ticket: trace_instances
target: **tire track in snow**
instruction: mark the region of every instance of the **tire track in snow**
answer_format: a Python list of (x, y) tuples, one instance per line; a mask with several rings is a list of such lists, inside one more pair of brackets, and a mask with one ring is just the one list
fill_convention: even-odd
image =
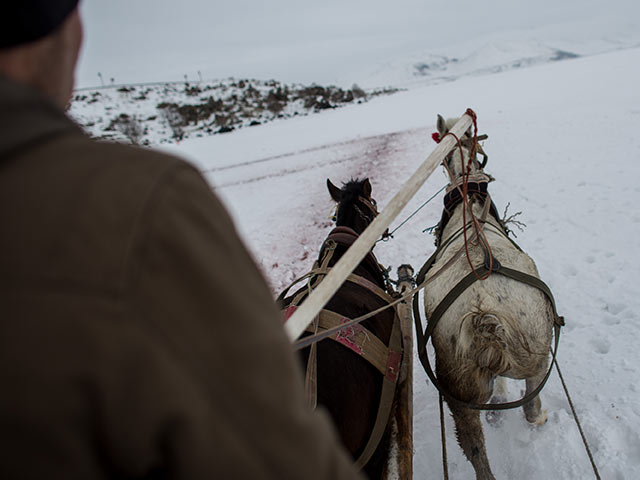
[[(390, 133), (315, 147), (294, 152), (290, 152), (278, 155), (227, 166), (212, 168), (202, 172), (206, 175), (227, 171), (238, 171), (266, 163), (287, 160), (295, 161), (307, 155), (327, 152), (327, 156), (332, 156), (331, 153), (345, 148), (354, 149), (353, 153), (347, 151), (345, 156), (336, 159), (304, 163), (272, 172), (251, 176), (243, 176), (237, 180), (223, 181), (214, 184), (216, 189), (225, 188), (258, 182), (338, 165), (351, 163), (364, 159), (364, 163), (356, 168), (350, 168), (344, 169), (350, 172), (350, 177), (378, 177), (377, 173), (390, 174), (389, 162), (385, 162), (383, 158), (409, 151), (410, 147), (402, 144), (403, 139), (417, 134), (425, 129), (413, 129), (411, 130)], [(349, 180), (345, 176), (344, 180)]]
[(261, 215), (278, 217), (280, 231), (289, 232), (286, 236), (257, 232), (257, 219), (250, 220), (256, 212), (239, 213), (238, 218), (244, 218), (243, 227), (248, 239), (261, 239), (259, 243), (251, 245), (254, 255), (268, 279), (274, 294), (278, 293), (295, 278), (308, 271), (317, 254), (317, 249), (332, 225), (327, 216), (331, 203), (324, 184), (328, 176), (336, 186), (353, 178), (370, 178), (373, 186), (373, 195), (383, 209), (386, 201), (394, 195), (405, 179), (407, 166), (415, 164), (415, 159), (423, 157), (424, 145), (431, 139), (423, 128), (395, 132), (351, 140), (245, 162), (236, 168), (219, 167), (208, 171), (210, 175), (217, 171), (215, 187), (231, 198), (231, 204), (243, 205), (243, 202), (235, 202), (232, 197), (244, 198), (253, 192), (280, 191), (283, 182), (297, 184), (295, 192), (284, 205), (279, 199), (276, 205), (265, 206)]
[(374, 141), (379, 138), (414, 133), (425, 129), (411, 129), (402, 131), (347, 140), (330, 144), (322, 145), (276, 155), (254, 160), (217, 167), (210, 168), (202, 171), (202, 173), (211, 173), (215, 172), (235, 169), (267, 162), (298, 156), (309, 153), (342, 147), (356, 145), (365, 142)]

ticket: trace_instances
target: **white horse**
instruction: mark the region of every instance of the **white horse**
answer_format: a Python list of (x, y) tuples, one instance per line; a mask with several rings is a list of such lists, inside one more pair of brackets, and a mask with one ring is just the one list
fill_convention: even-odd
[[(526, 394), (533, 392), (547, 375), (553, 323), (558, 318), (551, 300), (541, 289), (495, 272), (483, 280), (475, 281), (463, 291), (441, 316), (432, 334), (436, 357), (436, 375), (443, 388), (460, 401), (472, 404), (498, 403), (506, 401), (506, 377), (526, 380)], [(430, 280), (425, 290), (425, 312), (430, 319), (435, 309), (456, 284), (474, 269), (486, 264), (500, 265), (539, 278), (534, 261), (511, 241), (487, 194), (480, 192), (492, 178), (485, 174), (478, 160), (474, 158), (470, 169), (469, 188), (468, 201), (468, 208), (464, 202), (450, 208), (439, 227), (439, 249), (435, 261), (425, 276)], [(464, 453), (473, 466), (478, 479), (494, 479), (489, 464), (478, 410), (467, 408), (454, 401), (448, 401), (455, 422), (458, 441)], [(444, 161), (450, 176), (449, 192), (461, 185), (473, 144), (470, 129), (461, 140), (463, 162), (459, 146)], [(541, 410), (541, 401), (537, 396), (522, 407), (528, 422), (539, 425), (546, 423), (546, 412)], [(445, 120), (438, 114), (437, 126), (441, 139), (459, 119)], [(481, 234), (472, 227), (470, 208), (479, 222)], [(467, 227), (465, 240), (464, 223)]]

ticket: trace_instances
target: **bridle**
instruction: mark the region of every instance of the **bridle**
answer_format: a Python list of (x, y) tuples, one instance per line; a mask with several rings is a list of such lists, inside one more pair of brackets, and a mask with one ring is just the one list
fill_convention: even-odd
[[(478, 153), (483, 156), (482, 162), (478, 162), (480, 170), (486, 167), (488, 160), (488, 156), (481, 145), (474, 140), (474, 138), (466, 136), (467, 137), (459, 139), (459, 144), (460, 148), (464, 147), (470, 150), (473, 148), (475, 142), (476, 153)], [(444, 162), (450, 162), (456, 150), (454, 149), (445, 157)], [(488, 135), (484, 134), (477, 137), (477, 142), (488, 139)]]
[[(361, 195), (359, 195), (353, 205), (353, 207), (360, 218), (365, 221), (368, 225), (377, 217), (379, 213), (377, 209), (377, 204), (374, 198), (366, 198)], [(338, 205), (337, 204), (333, 214), (329, 217), (333, 222), (337, 222), (337, 209)], [(369, 213), (365, 213), (362, 209), (358, 207), (358, 202), (362, 204), (365, 208), (364, 209)]]
[(362, 196), (358, 196), (358, 201), (365, 206), (369, 213), (369, 215), (367, 215), (358, 207), (357, 203), (354, 203), (354, 208), (360, 217), (368, 223), (371, 223), (379, 213), (377, 209), (377, 205), (376, 201), (372, 198), (368, 199)]

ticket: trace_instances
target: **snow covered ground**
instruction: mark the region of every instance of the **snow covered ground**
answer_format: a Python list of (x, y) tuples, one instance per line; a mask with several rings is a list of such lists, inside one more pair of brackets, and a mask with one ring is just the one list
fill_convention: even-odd
[[(383, 208), (433, 148), (436, 115), (458, 116), (471, 106), (478, 115), (480, 132), (490, 135), (484, 146), (490, 158), (487, 169), (496, 179), (489, 189), (500, 212), (508, 205), (528, 227), (516, 240), (535, 259), (542, 277), (554, 292), (560, 314), (566, 318), (558, 354), (560, 364), (603, 479), (630, 480), (640, 478), (640, 290), (635, 274), (640, 271), (640, 90), (640, 4), (632, 0), (540, 0), (536, 2), (474, 1), (441, 2), (364, 0), (350, 2), (281, 0), (269, 3), (246, 0), (231, 2), (152, 0), (86, 0), (81, 4), (88, 32), (78, 77), (80, 88), (116, 83), (176, 81), (205, 86), (210, 78), (276, 78), (279, 82), (364, 87), (402, 87), (408, 90), (357, 105), (267, 123), (222, 134), (159, 145), (168, 126), (161, 116), (150, 122), (146, 141), (197, 163), (230, 210), (240, 232), (276, 294), (293, 279), (309, 270), (321, 243), (332, 227), (329, 217), (332, 207), (325, 183), (329, 177), (336, 185), (353, 177), (370, 177), (379, 206)], [(485, 424), (489, 460), (498, 479), (593, 479), (593, 473), (556, 373), (540, 395), (550, 419), (541, 429), (528, 426), (520, 410), (508, 411), (499, 429)], [(442, 478), (438, 398), (415, 357), (414, 400), (414, 478)], [(434, 250), (433, 237), (422, 231), (438, 223), (442, 206), (442, 193), (387, 241), (377, 244), (375, 251), (380, 261), (394, 270), (408, 262), (417, 270)], [(74, 111), (84, 123), (100, 129), (123, 112), (125, 102), (144, 93), (153, 108), (147, 112), (137, 100), (129, 116), (153, 118), (159, 100), (152, 91), (117, 92), (110, 101), (93, 102), (94, 92), (76, 92), (86, 100)], [(456, 444), (451, 418), (446, 420), (450, 478), (473, 478), (473, 471)], [(390, 228), (398, 224), (447, 182), (439, 170), (428, 181)], [(513, 381), (510, 400), (517, 398), (523, 385)]]
[[(430, 137), (437, 115), (458, 116), (471, 106), (478, 114), (480, 132), (490, 135), (484, 146), (490, 157), (487, 169), (496, 179), (489, 189), (500, 211), (510, 202), (510, 212), (523, 211), (520, 219), (528, 225), (516, 240), (536, 261), (542, 277), (552, 288), (561, 314), (566, 317), (558, 358), (603, 479), (640, 479), (640, 301), (637, 274), (640, 270), (640, 182), (640, 67), (640, 48), (636, 47), (592, 56), (538, 64), (525, 68), (487, 70), (446, 83), (416, 83), (407, 91), (355, 105), (310, 116), (279, 121), (230, 133), (161, 147), (193, 160), (202, 170), (231, 211), (241, 233), (275, 292), (311, 266), (320, 244), (332, 226), (328, 218), (332, 206), (324, 183), (328, 177), (335, 183), (366, 175), (372, 180), (374, 196), (382, 208), (435, 146)], [(594, 475), (555, 372), (540, 396), (550, 419), (541, 429), (528, 426), (520, 410), (508, 411), (500, 429), (485, 425), (489, 459), (498, 479), (564, 479), (589, 478)], [(435, 389), (428, 383), (416, 357), (414, 397), (415, 478), (441, 478), (438, 400)], [(434, 250), (433, 237), (422, 230), (438, 223), (443, 196), (439, 196), (385, 243), (379, 243), (375, 251), (381, 262), (396, 269), (401, 263), (411, 263), (417, 270)], [(446, 421), (451, 479), (473, 478), (473, 472), (456, 443), (451, 418)], [(436, 171), (391, 228), (445, 184), (444, 174)], [(513, 400), (524, 386), (512, 381)]]

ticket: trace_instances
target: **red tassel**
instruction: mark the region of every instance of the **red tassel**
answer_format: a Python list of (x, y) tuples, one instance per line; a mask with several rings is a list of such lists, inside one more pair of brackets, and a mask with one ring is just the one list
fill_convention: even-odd
[(432, 135), (432, 139), (437, 143), (440, 143), (441, 139), (439, 134), (438, 132), (434, 132)]

